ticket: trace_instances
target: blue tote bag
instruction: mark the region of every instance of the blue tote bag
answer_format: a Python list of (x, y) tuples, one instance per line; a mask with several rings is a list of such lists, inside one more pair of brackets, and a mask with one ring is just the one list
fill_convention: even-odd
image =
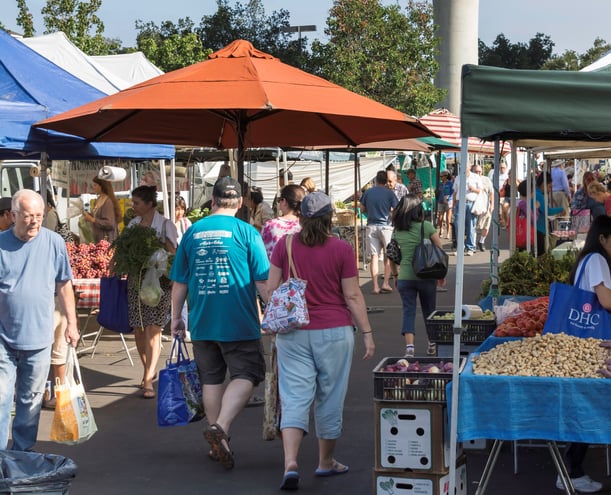
[(100, 279), (100, 302), (97, 320), (100, 325), (109, 330), (120, 333), (130, 333), (132, 329), (129, 324), (128, 307), (128, 280), (116, 277), (104, 277)]
[(559, 333), (563, 332), (569, 335), (586, 338), (611, 339), (611, 315), (600, 303), (595, 293), (578, 288), (586, 265), (591, 254), (582, 261), (580, 272), (577, 274), (574, 286), (556, 282), (551, 284), (548, 314), (543, 333)]
[[(181, 426), (204, 419), (204, 413), (201, 384), (197, 367), (195, 361), (190, 359), (184, 340), (178, 338), (174, 338), (170, 356), (166, 363), (166, 367), (159, 372), (157, 415), (158, 425), (162, 427), (173, 426)], [(171, 360), (176, 355), (176, 361)]]

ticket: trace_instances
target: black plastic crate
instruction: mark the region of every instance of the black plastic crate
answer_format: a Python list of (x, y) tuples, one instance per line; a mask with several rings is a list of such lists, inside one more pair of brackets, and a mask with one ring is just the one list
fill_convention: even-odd
[[(374, 377), (374, 399), (380, 401), (422, 402), (433, 403), (446, 403), (446, 384), (452, 380), (452, 372), (444, 372), (434, 373), (419, 371), (394, 372), (384, 371), (385, 367), (395, 363), (401, 359), (406, 359), (411, 363), (416, 361), (422, 364), (438, 364), (443, 361), (436, 357), (412, 357), (408, 358), (396, 357), (386, 357), (380, 361), (373, 371)], [(466, 362), (465, 358), (461, 358), (459, 372)], [(442, 362), (452, 361), (449, 359)]]
[[(449, 313), (453, 313), (453, 311), (446, 311), (436, 310), (426, 318), (426, 328), (429, 341), (439, 344), (444, 344), (453, 343), (454, 335), (453, 329), (454, 319), (434, 319), (433, 316), (445, 315)], [(470, 344), (476, 344), (481, 343), (492, 334), (496, 327), (496, 319), (486, 319), (472, 320), (462, 319), (462, 325), (463, 329), (460, 339), (461, 343)]]

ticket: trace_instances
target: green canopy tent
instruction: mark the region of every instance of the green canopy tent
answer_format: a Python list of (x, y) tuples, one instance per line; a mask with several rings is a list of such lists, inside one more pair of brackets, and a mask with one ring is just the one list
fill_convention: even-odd
[[(469, 135), (495, 142), (495, 171), (500, 163), (500, 140), (512, 140), (514, 145), (529, 148), (546, 146), (557, 148), (606, 148), (611, 146), (611, 73), (517, 70), (471, 65), (464, 65), (462, 69), (461, 124), (462, 143), (462, 164), (467, 162), (466, 140)], [(456, 446), (459, 378), (456, 365), (453, 377), (451, 413), (451, 441), (450, 466), (456, 466)], [(455, 308), (462, 308), (463, 263), (464, 222), (458, 222), (458, 249)], [(460, 346), (460, 311), (455, 311), (454, 363), (458, 363)], [(453, 493), (456, 486), (456, 470), (451, 468), (449, 493)], [(465, 194), (465, 167), (461, 165), (461, 195)], [(465, 217), (465, 204), (461, 202), (458, 214), (460, 219)], [(493, 252), (498, 233), (496, 228), (493, 240)]]

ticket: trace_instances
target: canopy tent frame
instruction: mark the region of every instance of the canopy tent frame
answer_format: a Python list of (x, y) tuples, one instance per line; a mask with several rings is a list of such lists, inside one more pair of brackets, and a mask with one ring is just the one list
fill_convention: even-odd
[[(611, 74), (562, 71), (535, 71), (508, 69), (471, 65), (464, 65), (462, 69), (461, 132), (463, 137), (461, 157), (463, 161), (467, 159), (467, 136), (476, 136), (487, 141), (510, 140), (516, 146), (531, 148), (541, 146), (574, 148), (578, 146), (591, 147), (594, 142), (598, 148), (611, 147), (611, 127), (608, 116), (611, 111)], [(459, 206), (459, 248), (457, 264), (457, 288), (455, 302), (453, 373), (450, 431), (451, 440), (449, 493), (454, 493), (456, 486), (456, 465), (457, 421), (459, 381), (458, 366), (461, 325), (458, 308), (462, 305), (462, 284), (464, 267), (461, 248), (464, 234), (464, 201)], [(495, 167), (500, 162), (495, 152)], [(527, 182), (532, 180), (532, 174), (527, 174)]]

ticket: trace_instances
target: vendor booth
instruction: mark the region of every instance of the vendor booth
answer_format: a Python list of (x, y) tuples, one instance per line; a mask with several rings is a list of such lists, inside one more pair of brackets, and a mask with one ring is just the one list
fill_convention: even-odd
[[(496, 171), (500, 162), (500, 141), (511, 140), (514, 147), (599, 148), (611, 145), (611, 74), (556, 71), (509, 70), (482, 66), (464, 65), (462, 76), (461, 130), (463, 145), (460, 175), (465, 176), (467, 137), (472, 136), (494, 142)], [(607, 444), (610, 440), (607, 430), (602, 432), (586, 420), (574, 421), (575, 412), (568, 403), (587, 404), (590, 417), (602, 417), (607, 415), (606, 407), (598, 399), (611, 393), (611, 382), (600, 379), (550, 378), (532, 380), (528, 377), (504, 376), (476, 376), (468, 365), (460, 378), (455, 365), (451, 389), (451, 416), (452, 466), (456, 466), (456, 441), (472, 438), (489, 438), (500, 440), (534, 438), (550, 441), (583, 441)], [(456, 307), (460, 308), (462, 304), (464, 222), (459, 222), (458, 245)], [(461, 322), (458, 314), (454, 323), (454, 363), (458, 362), (458, 346), (461, 330)], [(494, 416), (489, 414), (492, 395), (504, 414)], [(563, 471), (562, 459), (556, 448), (554, 457), (559, 473)], [(526, 418), (547, 419), (534, 428)], [(451, 472), (449, 494), (454, 492), (456, 474)], [(491, 251), (498, 254), (498, 230)], [(484, 478), (476, 493), (483, 494), (486, 487)], [(465, 205), (460, 204), (459, 218), (465, 218)], [(536, 414), (536, 408), (546, 406), (545, 414)], [(541, 397), (553, 397), (553, 401), (543, 401)], [(494, 463), (494, 452), (488, 462)], [(571, 493), (572, 486), (565, 491)], [(505, 394), (501, 391), (512, 389)]]

